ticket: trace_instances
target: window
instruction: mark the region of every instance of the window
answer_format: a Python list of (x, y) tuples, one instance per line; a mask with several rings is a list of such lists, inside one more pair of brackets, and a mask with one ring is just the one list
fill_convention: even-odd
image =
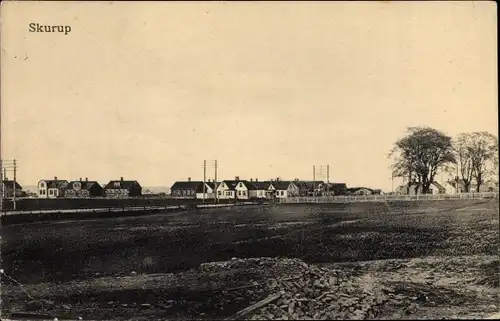
[(238, 191), (238, 195), (241, 196), (242, 195), (242, 191)]
[(218, 195), (221, 196), (222, 192), (221, 194), (221, 191), (218, 191)]
[(53, 190), (49, 190), (49, 195), (53, 195)]
[(285, 192), (283, 191), (281, 191), (281, 196), (284, 196)]
[(243, 196), (246, 196), (246, 191), (242, 191)]
[(45, 188), (45, 183), (43, 182), (41, 182), (40, 185), (41, 188)]

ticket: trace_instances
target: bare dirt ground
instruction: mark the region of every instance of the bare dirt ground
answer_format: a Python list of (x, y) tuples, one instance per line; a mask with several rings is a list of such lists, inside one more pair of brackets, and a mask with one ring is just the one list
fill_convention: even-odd
[[(498, 201), (440, 201), (436, 202), (369, 204), (294, 205), (211, 210), (136, 218), (111, 219), (82, 222), (55, 222), (2, 227), (2, 267), (7, 275), (22, 283), (23, 287), (6, 277), (2, 276), (2, 318), (14, 318), (19, 312), (73, 319), (216, 319), (224, 318), (263, 319), (425, 319), (483, 318), (498, 311), (499, 262), (498, 257)], [(250, 311), (238, 312), (267, 298), (269, 302)]]

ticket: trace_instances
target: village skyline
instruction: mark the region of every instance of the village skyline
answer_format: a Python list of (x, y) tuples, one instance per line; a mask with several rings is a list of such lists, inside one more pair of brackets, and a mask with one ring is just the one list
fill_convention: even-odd
[[(391, 3), (365, 2), (297, 3), (289, 10), (278, 3), (198, 3), (194, 6), (182, 3), (162, 3), (142, 7), (139, 16), (136, 3), (116, 3), (111, 7), (99, 2), (87, 7), (65, 7), (64, 3), (31, 3), (21, 3), (23, 15), (5, 15), (7, 20), (2, 26), (2, 81), (1, 121), (2, 159), (17, 159), (19, 163), (17, 179), (21, 184), (32, 185), (55, 176), (68, 180), (84, 177), (104, 183), (122, 177), (140, 181), (143, 186), (168, 186), (179, 180), (203, 178), (203, 160), (219, 160), (219, 178), (266, 179), (275, 178), (313, 180), (312, 166), (330, 165), (330, 181), (392, 191), (389, 151), (409, 126), (429, 126), (453, 137), (463, 132), (485, 131), (498, 135), (496, 18), (489, 2), (427, 3)], [(56, 21), (63, 7), (66, 13), (57, 22), (73, 26), (68, 35), (29, 34), (29, 24), (39, 20)], [(2, 11), (8, 11), (11, 4), (2, 4)], [(36, 10), (45, 5), (47, 10)]]

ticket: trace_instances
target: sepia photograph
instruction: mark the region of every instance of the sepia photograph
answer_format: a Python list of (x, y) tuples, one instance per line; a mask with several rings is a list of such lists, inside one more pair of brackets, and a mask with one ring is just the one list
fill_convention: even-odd
[(497, 3), (490, 1), (10, 1), (0, 3), (0, 320), (337, 320), (500, 319)]

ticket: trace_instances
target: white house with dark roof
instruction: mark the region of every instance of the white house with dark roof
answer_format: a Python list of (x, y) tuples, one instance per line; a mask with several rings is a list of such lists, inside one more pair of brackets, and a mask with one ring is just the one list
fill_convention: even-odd
[(243, 196), (243, 191), (248, 194), (248, 187), (242, 183), (239, 177), (235, 177), (235, 180), (223, 180), (219, 185), (216, 190), (217, 190), (217, 198), (220, 199), (238, 199), (237, 194), (239, 190), (240, 196), (240, 200)]
[(249, 197), (252, 199), (266, 199), (271, 198), (274, 191), (274, 187), (272, 185), (270, 181), (258, 181), (258, 179), (254, 179), (256, 180), (250, 180), (249, 184), (253, 185), (253, 188), (249, 190)]
[(66, 189), (68, 185), (68, 180), (60, 180), (55, 176), (54, 179), (50, 180), (43, 179), (38, 182), (37, 187), (37, 194), (38, 198), (53, 198), (64, 197)]
[(271, 185), (273, 186), (274, 190), (274, 194), (276, 198), (285, 198), (290, 197), (299, 196), (299, 187), (292, 181), (287, 181), (277, 180), (275, 181), (271, 181)]

